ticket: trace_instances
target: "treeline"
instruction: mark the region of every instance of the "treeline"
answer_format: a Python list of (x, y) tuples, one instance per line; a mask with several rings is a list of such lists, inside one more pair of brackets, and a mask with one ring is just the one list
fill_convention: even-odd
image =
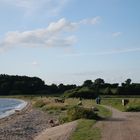
[(68, 97), (72, 97), (89, 98), (95, 98), (100, 95), (140, 95), (140, 83), (131, 83), (131, 79), (128, 79), (123, 83), (119, 86), (119, 84), (117, 83), (112, 84), (108, 83), (105, 83), (104, 79), (99, 78), (97, 79), (93, 82), (92, 80), (88, 80), (84, 81), (83, 85), (80, 86), (74, 89), (66, 91), (64, 94), (64, 95)]
[(62, 84), (58, 85), (54, 84), (50, 85), (46, 85), (44, 81), (41, 79), (37, 77), (20, 76), (16, 75), (17, 76), (2, 74), (0, 76), (0, 95), (38, 95), (38, 94), (42, 95), (55, 94), (61, 94), (68, 90), (76, 88), (76, 85), (64, 85)]
[(56, 85), (57, 84), (48, 85), (41, 79), (37, 77), (20, 76), (16, 75), (17, 76), (11, 75), (1, 74), (0, 77), (0, 95), (52, 95), (56, 94), (58, 95), (62, 94), (67, 97), (73, 97), (90, 98), (94, 98), (98, 96), (99, 95), (140, 95), (140, 83), (131, 83), (131, 79), (127, 79), (125, 82), (120, 85), (117, 83), (112, 84), (108, 83), (105, 82), (104, 79), (98, 78), (95, 80), (94, 81), (90, 80), (86, 80), (81, 86), (74, 85), (66, 85), (62, 84)]

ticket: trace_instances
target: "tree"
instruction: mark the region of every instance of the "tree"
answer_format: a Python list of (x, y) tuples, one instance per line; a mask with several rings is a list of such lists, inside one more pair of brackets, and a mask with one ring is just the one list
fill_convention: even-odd
[(105, 83), (104, 80), (105, 79), (97, 78), (94, 82), (95, 85), (101, 85)]
[(93, 85), (93, 84), (92, 80), (86, 80), (85, 82), (84, 80), (83, 86), (85, 86), (89, 87)]
[(131, 79), (127, 79), (125, 82), (125, 84), (129, 86), (130, 85), (132, 80)]

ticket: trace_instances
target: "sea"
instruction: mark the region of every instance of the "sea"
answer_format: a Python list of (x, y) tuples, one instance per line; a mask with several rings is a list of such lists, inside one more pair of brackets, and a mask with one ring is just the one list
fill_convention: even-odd
[(27, 104), (27, 102), (22, 100), (16, 99), (4, 98), (0, 98), (0, 119), (4, 118), (10, 115), (15, 113), (16, 110), (20, 110), (24, 108)]

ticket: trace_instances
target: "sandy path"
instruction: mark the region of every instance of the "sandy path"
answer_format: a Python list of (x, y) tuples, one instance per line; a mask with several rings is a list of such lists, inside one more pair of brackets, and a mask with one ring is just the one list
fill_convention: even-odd
[(135, 113), (133, 112), (128, 112), (130, 113), (124, 112), (118, 111), (118, 110), (111, 107), (105, 106), (103, 107), (105, 107), (112, 111), (112, 118), (109, 119), (101, 122), (99, 122), (102, 129), (102, 140), (140, 140), (140, 112)]
[(58, 126), (47, 129), (40, 134), (40, 135), (35, 138), (35, 140), (68, 140), (70, 136), (75, 129), (77, 125), (77, 122), (75, 121), (68, 123)]

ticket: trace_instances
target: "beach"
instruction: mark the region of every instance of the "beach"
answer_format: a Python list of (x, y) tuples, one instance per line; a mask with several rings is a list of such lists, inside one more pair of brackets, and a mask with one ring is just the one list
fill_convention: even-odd
[(10, 116), (0, 120), (0, 140), (32, 140), (41, 132), (45, 129), (51, 127), (48, 121), (51, 117), (51, 119), (54, 118), (50, 115), (32, 107), (31, 103), (28, 103), (28, 104), (23, 110), (19, 111), (14, 114)]
[(19, 110), (24, 110), (27, 106), (28, 108), (27, 104), (28, 106), (28, 102), (20, 99), (8, 98), (0, 98), (0, 119), (2, 119), (12, 115), (16, 112), (21, 111)]

